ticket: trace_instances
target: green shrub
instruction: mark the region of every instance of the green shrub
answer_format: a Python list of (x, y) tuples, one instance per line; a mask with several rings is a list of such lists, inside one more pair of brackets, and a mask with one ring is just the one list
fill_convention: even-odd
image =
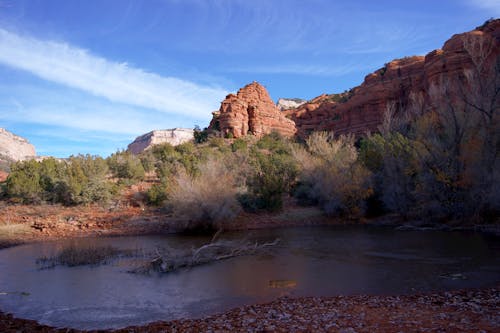
[(7, 180), (7, 196), (17, 201), (28, 203), (35, 203), (42, 200), (43, 187), (40, 183), (40, 163), (33, 160), (22, 162), (16, 162), (11, 167), (11, 172)]
[(168, 197), (167, 194), (167, 185), (163, 182), (159, 183), (161, 184), (155, 184), (146, 192), (146, 196), (148, 204), (156, 206), (160, 206), (160, 205), (164, 204)]
[(248, 145), (246, 141), (240, 138), (238, 138), (231, 144), (231, 148), (232, 152), (235, 152), (239, 150), (246, 150)]
[(208, 139), (208, 130), (209, 129), (205, 128), (202, 130), (197, 126), (195, 126), (194, 133), (194, 142), (198, 144), (206, 142)]
[(142, 162), (140, 158), (133, 154), (127, 151), (121, 151), (113, 154), (107, 158), (107, 163), (111, 172), (112, 172), (113, 176), (123, 180), (130, 181), (131, 183), (139, 181), (144, 179), (145, 174), (145, 170)]
[(45, 159), (40, 162), (33, 160), (15, 163), (6, 185), (6, 195), (13, 200), (26, 203), (53, 202), (62, 203), (66, 205), (83, 204), (95, 202), (105, 203), (110, 199), (112, 189), (106, 178), (108, 168), (105, 160), (99, 157), (87, 155), (71, 156), (66, 162), (59, 162), (52, 158)]
[(288, 141), (282, 136), (276, 132), (272, 132), (269, 134), (265, 135), (260, 139), (256, 142), (256, 147), (262, 150), (266, 150), (274, 152), (280, 154), (290, 154), (290, 147)]
[(264, 209), (270, 211), (277, 211), (282, 209), (283, 203), (283, 195), (289, 192), (294, 182), (297, 175), (297, 166), (292, 156), (285, 154), (267, 154), (259, 152), (254, 152), (253, 162), (254, 170), (247, 181), (248, 187), (248, 194), (244, 196), (240, 197), (240, 201), (247, 210), (260, 209)]
[(224, 139), (219, 137), (211, 137), (209, 140), (209, 146), (212, 147), (221, 148), (225, 146), (226, 144)]

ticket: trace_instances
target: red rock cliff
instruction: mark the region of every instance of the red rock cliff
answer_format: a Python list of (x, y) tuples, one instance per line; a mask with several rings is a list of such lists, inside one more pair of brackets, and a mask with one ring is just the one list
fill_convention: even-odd
[(214, 117), (210, 124), (209, 129), (214, 130), (219, 130), (225, 135), (231, 135), (236, 138), (251, 134), (260, 137), (273, 131), (289, 137), (294, 135), (296, 131), (294, 122), (286, 118), (284, 114), (278, 109), (271, 99), (266, 89), (257, 82), (253, 82), (240, 89), (236, 95), (230, 93), (221, 104), (219, 111), (214, 112)]
[[(384, 113), (391, 102), (398, 112), (406, 112), (411, 108), (435, 105), (435, 100), (431, 101), (430, 91), (460, 91), (465, 95), (471, 95), (471, 90), (476, 90), (478, 98), (491, 98), (490, 92), (477, 92), (481, 84), (489, 85), (492, 94), (499, 89), (500, 51), (500, 19), (490, 21), (471, 32), (455, 35), (443, 45), (443, 49), (433, 51), (424, 56), (407, 57), (389, 62), (382, 68), (366, 76), (362, 84), (342, 94), (322, 95), (295, 109), (287, 112), (288, 116), (296, 123), (299, 135), (304, 136), (312, 131), (325, 130), (341, 134), (353, 133), (359, 135), (368, 131), (375, 132), (381, 124)], [(494, 102), (498, 108), (498, 96)], [(449, 96), (440, 96), (444, 98), (452, 98)], [(464, 83), (468, 77), (468, 83)]]

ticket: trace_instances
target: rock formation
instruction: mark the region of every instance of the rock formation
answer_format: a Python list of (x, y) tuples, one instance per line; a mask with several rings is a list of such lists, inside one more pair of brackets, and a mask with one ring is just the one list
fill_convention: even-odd
[(0, 127), (0, 159), (4, 160), (19, 161), (28, 159), (36, 156), (35, 147), (31, 144), (26, 139), (16, 135)]
[(250, 134), (260, 137), (273, 131), (289, 137), (294, 135), (296, 131), (294, 122), (286, 118), (272, 101), (266, 89), (257, 82), (253, 82), (240, 89), (237, 94), (229, 94), (221, 104), (220, 110), (213, 113), (213, 118), (208, 129), (221, 131), (225, 136), (241, 137)]
[[(500, 68), (500, 19), (488, 21), (482, 26), (470, 32), (455, 35), (445, 43), (442, 49), (433, 51), (424, 56), (413, 56), (389, 62), (382, 68), (366, 76), (364, 82), (359, 86), (340, 94), (322, 95), (292, 110), (284, 111), (296, 124), (299, 136), (305, 136), (312, 131), (322, 130), (331, 131), (337, 134), (352, 133), (358, 136), (368, 131), (373, 132), (377, 131), (382, 122), (384, 112), (390, 107), (394, 108), (396, 113), (403, 113), (416, 108), (438, 104), (442, 105), (455, 103), (463, 94), (462, 103), (466, 100), (465, 95), (469, 96), (471, 100), (479, 98), (484, 100), (477, 103), (493, 103), (493, 107), (498, 107)], [(430, 102), (432, 91), (439, 91), (441, 101), (436, 102), (436, 93)], [(455, 96), (451, 98), (448, 92), (454, 91)], [(476, 97), (472, 96), (475, 90)]]
[(282, 111), (292, 109), (294, 109), (306, 103), (307, 101), (302, 99), (296, 98), (279, 98), (277, 104), (276, 104), (278, 108)]
[(130, 144), (128, 146), (128, 151), (134, 154), (138, 154), (150, 148), (154, 145), (165, 143), (168, 143), (175, 146), (189, 141), (193, 140), (194, 136), (194, 132), (192, 129), (174, 128), (175, 129), (159, 130), (154, 130), (138, 137)]

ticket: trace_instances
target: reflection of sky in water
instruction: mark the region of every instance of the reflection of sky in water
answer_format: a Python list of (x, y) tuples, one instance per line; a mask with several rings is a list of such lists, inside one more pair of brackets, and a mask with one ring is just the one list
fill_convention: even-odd
[[(88, 246), (110, 245), (125, 249), (142, 249), (146, 252), (158, 246), (189, 249), (199, 246), (210, 239), (175, 236), (151, 236), (71, 240), (22, 246), (0, 251), (0, 292), (10, 292), (0, 295), (0, 309), (50, 325), (88, 328), (120, 327), (183, 317), (197, 317), (244, 304), (267, 301), (280, 296), (330, 296), (340, 294), (382, 294), (485, 286), (500, 282), (500, 251), (497, 239), (488, 239), (472, 233), (409, 232), (359, 227), (341, 227), (337, 228), (301, 228), (266, 230), (231, 234), (225, 237), (254, 239), (260, 242), (281, 238), (281, 242), (268, 254), (240, 257), (160, 276), (156, 274), (144, 275), (128, 274), (127, 270), (136, 263), (136, 259), (120, 259), (109, 265), (93, 267), (88, 266), (39, 270), (35, 262), (37, 257), (53, 255), (69, 244)], [(449, 277), (458, 272), (466, 278), (454, 279)]]

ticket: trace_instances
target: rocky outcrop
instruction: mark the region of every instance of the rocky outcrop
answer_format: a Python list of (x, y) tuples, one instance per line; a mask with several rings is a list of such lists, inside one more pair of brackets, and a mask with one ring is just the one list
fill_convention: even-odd
[(292, 109), (294, 109), (306, 103), (307, 101), (302, 99), (296, 98), (279, 98), (277, 103), (276, 106), (282, 111)]
[[(479, 89), (491, 89), (491, 94), (481, 90), (479, 98), (492, 98), (499, 85), (500, 57), (500, 20), (496, 19), (488, 22), (471, 32), (455, 35), (445, 43), (442, 49), (433, 51), (424, 56), (414, 56), (395, 60), (388, 63), (382, 68), (366, 76), (364, 81), (361, 85), (341, 94), (322, 95), (293, 110), (284, 111), (296, 124), (299, 135), (305, 136), (312, 131), (325, 130), (340, 134), (352, 133), (356, 135), (377, 131), (382, 122), (384, 112), (392, 105), (396, 113), (406, 112), (411, 109), (439, 104), (443, 105), (458, 102), (450, 100), (461, 96), (450, 97), (445, 91), (455, 91), (465, 95)], [(430, 101), (431, 90), (441, 91), (441, 101)], [(498, 96), (496, 99), (494, 107), (498, 107)], [(472, 75), (476, 75), (473, 79), (467, 79)]]
[(4, 160), (19, 161), (24, 160), (35, 157), (36, 155), (35, 147), (31, 144), (26, 139), (16, 135), (0, 127), (0, 159)]
[(128, 151), (134, 154), (138, 154), (150, 148), (154, 145), (165, 143), (168, 143), (175, 146), (189, 141), (193, 140), (194, 136), (194, 132), (192, 129), (174, 128), (175, 129), (159, 130), (154, 130), (138, 137), (130, 144), (128, 146)]
[(213, 113), (213, 117), (208, 130), (216, 130), (222, 132), (225, 136), (240, 137), (250, 134), (260, 137), (273, 131), (289, 137), (294, 135), (296, 131), (294, 122), (286, 118), (272, 101), (266, 89), (256, 81), (240, 89), (237, 94), (229, 94), (221, 104), (220, 110)]

